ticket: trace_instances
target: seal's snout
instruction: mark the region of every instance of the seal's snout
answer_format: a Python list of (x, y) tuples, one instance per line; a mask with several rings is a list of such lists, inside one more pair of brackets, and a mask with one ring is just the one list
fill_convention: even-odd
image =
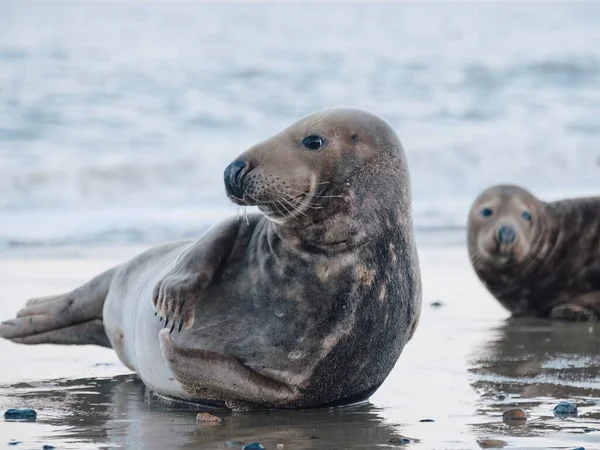
[(511, 226), (504, 225), (499, 228), (498, 233), (498, 239), (501, 244), (511, 244), (515, 241), (516, 237), (516, 233), (515, 229)]
[(248, 167), (247, 163), (241, 160), (237, 160), (227, 166), (224, 172), (224, 180), (227, 192), (231, 196), (241, 199), (243, 198), (243, 179)]

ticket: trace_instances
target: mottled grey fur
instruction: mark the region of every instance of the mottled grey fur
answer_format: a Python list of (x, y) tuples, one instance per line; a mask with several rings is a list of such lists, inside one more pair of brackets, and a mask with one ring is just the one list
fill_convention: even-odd
[[(231, 198), (239, 204), (258, 205), (263, 213), (225, 221), (194, 242), (183, 242), (155, 248), (104, 274), (95, 282), (94, 289), (83, 288), (43, 303), (30, 303), (17, 319), (0, 325), (0, 335), (20, 343), (55, 342), (56, 329), (93, 319), (104, 321), (104, 331), (86, 342), (72, 335), (72, 344), (94, 343), (107, 337), (123, 362), (135, 371), (150, 388), (164, 395), (209, 402), (237, 409), (312, 407), (347, 403), (368, 398), (385, 380), (417, 326), (421, 304), (420, 274), (413, 234), (408, 170), (402, 146), (392, 129), (381, 118), (357, 109), (335, 108), (307, 117), (239, 156), (248, 163), (244, 199)], [(328, 143), (322, 150), (312, 151), (302, 147), (303, 138), (318, 133)], [(171, 323), (160, 322), (154, 311)], [(71, 309), (77, 303), (81, 315)]]
[[(479, 278), (500, 303), (516, 316), (550, 317), (565, 320), (593, 320), (600, 317), (600, 197), (569, 199), (553, 202), (543, 202), (521, 187), (510, 185), (502, 185), (489, 188), (476, 199), (470, 213), (468, 227), (468, 248), (473, 266)], [(504, 249), (492, 240), (499, 226), (509, 224), (517, 229), (517, 239), (513, 245)], [(487, 219), (481, 217), (480, 210), (489, 205), (495, 213)], [(532, 221), (523, 221), (520, 215), (525, 208), (531, 213)], [(487, 255), (482, 249), (490, 250)]]

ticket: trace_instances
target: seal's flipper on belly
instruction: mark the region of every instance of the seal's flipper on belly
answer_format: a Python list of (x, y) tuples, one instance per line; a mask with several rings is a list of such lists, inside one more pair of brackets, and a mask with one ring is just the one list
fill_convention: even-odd
[(214, 397), (225, 401), (226, 405), (233, 409), (256, 409), (267, 406), (274, 407), (284, 407), (294, 402), (298, 397), (298, 390), (280, 382), (262, 375), (245, 366), (232, 357), (205, 350), (181, 348), (176, 347), (168, 330), (164, 328), (159, 334), (161, 349), (164, 357), (176, 378), (184, 387), (188, 393), (199, 400), (210, 400)]
[(84, 285), (66, 294), (29, 300), (24, 308), (17, 313), (17, 318), (4, 322), (0, 324), (0, 337), (20, 343), (29, 344), (97, 345), (111, 347), (102, 324), (102, 310), (115, 269), (111, 269), (94, 278)]

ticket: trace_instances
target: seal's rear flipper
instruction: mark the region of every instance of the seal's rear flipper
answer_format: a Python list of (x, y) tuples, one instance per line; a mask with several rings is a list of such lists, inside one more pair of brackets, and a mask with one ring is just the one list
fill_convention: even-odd
[(298, 397), (298, 390), (278, 381), (260, 374), (247, 367), (232, 357), (209, 351), (197, 349), (181, 348), (176, 347), (168, 330), (164, 328), (159, 335), (161, 349), (164, 357), (175, 377), (183, 386), (189, 394), (201, 399), (212, 400), (212, 396), (220, 400), (225, 400), (226, 405), (233, 409), (259, 409), (267, 405), (271, 407), (286, 407), (294, 404)]
[(66, 294), (29, 300), (24, 308), (17, 313), (17, 318), (0, 323), (0, 338), (5, 338), (18, 343), (31, 344), (95, 345), (111, 347), (102, 323), (102, 311), (104, 303), (115, 269), (112, 269), (96, 277), (84, 285)]
[[(13, 342), (32, 345), (35, 344), (51, 344), (74, 345), (97, 345), (110, 348), (111, 345), (105, 332), (102, 320), (96, 319), (71, 326), (41, 333), (28, 335), (24, 337), (16, 337), (11, 339)], [(4, 326), (3, 323), (0, 327)]]

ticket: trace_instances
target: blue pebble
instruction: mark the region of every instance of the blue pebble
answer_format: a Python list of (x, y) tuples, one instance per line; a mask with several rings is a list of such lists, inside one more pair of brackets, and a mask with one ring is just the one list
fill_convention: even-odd
[(35, 421), (37, 417), (36, 411), (29, 409), (10, 409), (5, 412), (4, 417), (5, 421)]
[(257, 442), (254, 442), (254, 443), (247, 445), (244, 448), (243, 446), (243, 450), (263, 450), (266, 448)]
[(562, 401), (553, 409), (553, 411), (556, 416), (573, 415), (577, 415), (577, 406), (574, 404), (570, 402)]
[(55, 450), (56, 448), (56, 447), (49, 445), (44, 445), (43, 448), (43, 450)]
[(584, 447), (581, 447), (573, 449), (574, 450), (585, 450), (585, 448)]
[(18, 445), (22, 443), (22, 441), (12, 440), (7, 444), (10, 446), (14, 446)]

